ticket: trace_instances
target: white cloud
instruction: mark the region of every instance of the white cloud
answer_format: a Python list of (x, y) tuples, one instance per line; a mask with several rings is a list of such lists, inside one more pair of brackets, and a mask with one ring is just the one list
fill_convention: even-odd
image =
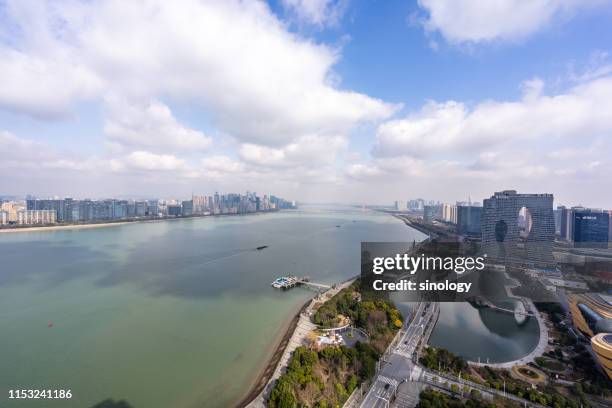
[(424, 26), (427, 31), (439, 31), (450, 43), (474, 43), (495, 41), (518, 40), (533, 34), (557, 19), (571, 17), (577, 10), (592, 7), (599, 4), (609, 4), (608, 0), (488, 0), (484, 1), (476, 0), (418, 0), (419, 5), (427, 11), (428, 16), (424, 22)]
[(96, 158), (85, 158), (70, 152), (60, 151), (45, 143), (16, 136), (12, 132), (0, 131), (0, 152), (3, 152), (0, 162), (0, 168), (9, 169), (11, 174), (22, 171), (27, 169), (27, 174), (33, 178), (39, 175), (38, 171), (44, 168), (44, 171), (53, 170), (89, 170), (96, 169), (102, 163)]
[(294, 142), (279, 148), (275, 148), (254, 144), (245, 143), (240, 146), (238, 150), (238, 154), (242, 160), (253, 165), (267, 167), (291, 167), (295, 166), (310, 167), (318, 167), (322, 165), (331, 165), (337, 158), (339, 153), (347, 148), (348, 142), (345, 137), (339, 135), (325, 137), (314, 135), (308, 135), (300, 138)]
[(301, 22), (315, 25), (320, 27), (327, 26), (334, 26), (338, 24), (345, 12), (348, 5), (348, 0), (282, 0), (283, 7), (294, 15)]
[(69, 61), (70, 57), (61, 54), (50, 58), (34, 56), (0, 45), (0, 76), (2, 83), (0, 90), (0, 108), (17, 112), (25, 112), (39, 118), (58, 118), (67, 115), (77, 102), (93, 98), (102, 88), (102, 81), (86, 67), (74, 61)]
[[(104, 97), (108, 93), (142, 104), (151, 101), (178, 101), (194, 104), (204, 111), (220, 129), (244, 142), (272, 146), (282, 146), (308, 134), (328, 135), (347, 132), (358, 122), (383, 119), (392, 114), (397, 107), (359, 93), (342, 90), (333, 85), (333, 67), (339, 57), (337, 50), (305, 39), (289, 32), (264, 2), (228, 0), (204, 2), (189, 0), (176, 3), (159, 0), (150, 0), (136, 3), (111, 0), (104, 2), (50, 2), (48, 7), (35, 8), (18, 1), (9, 1), (10, 27), (21, 34), (0, 47), (0, 74), (5, 73), (11, 80), (10, 87), (0, 87), (0, 105), (32, 115), (69, 113), (72, 106), (80, 100)], [(30, 30), (33, 21), (37, 22), (37, 30)]]
[(471, 193), (473, 197), (485, 197), (498, 190), (507, 187), (529, 192), (553, 192), (565, 203), (589, 202), (602, 204), (611, 197), (601, 189), (612, 172), (612, 106), (605, 101), (612, 100), (612, 76), (606, 76), (582, 83), (557, 94), (549, 95), (544, 92), (546, 86), (542, 80), (536, 78), (522, 83), (523, 97), (515, 101), (484, 101), (473, 106), (458, 101), (428, 102), (420, 109), (401, 119), (392, 120), (382, 124), (377, 129), (372, 159), (349, 164), (344, 172), (348, 177), (370, 185), (374, 183), (388, 194), (403, 183), (410, 186), (413, 196), (431, 196), (452, 201)]
[(525, 93), (522, 100), (510, 102), (485, 101), (470, 109), (463, 103), (451, 101), (441, 103), (429, 102), (420, 111), (410, 114), (406, 118), (387, 122), (378, 127), (374, 154), (380, 156), (397, 156), (408, 155), (420, 157), (435, 154), (449, 154), (458, 155), (488, 148), (497, 145), (507, 145), (511, 143), (522, 143), (524, 148), (529, 148), (532, 143), (545, 151), (547, 146), (556, 145), (573, 140), (583, 140), (587, 138), (608, 138), (612, 132), (612, 107), (608, 102), (612, 97), (612, 77), (608, 76), (576, 86), (561, 94), (550, 96), (541, 94), (544, 84), (539, 80), (529, 81), (524, 87)]
[(245, 169), (245, 165), (241, 162), (233, 159), (227, 156), (221, 155), (212, 156), (201, 159), (201, 165), (203, 169), (207, 172), (228, 173), (242, 173)]
[(149, 149), (177, 151), (179, 150), (190, 151), (206, 150), (212, 143), (212, 139), (201, 132), (187, 127), (178, 122), (168, 107), (164, 104), (156, 101), (144, 104), (132, 103), (114, 98), (107, 102), (107, 117), (104, 130), (111, 140), (126, 146)]
[(111, 159), (111, 168), (116, 171), (122, 171), (128, 169), (154, 171), (186, 170), (187, 167), (185, 161), (173, 155), (163, 154), (156, 154), (145, 151), (135, 151), (120, 159)]

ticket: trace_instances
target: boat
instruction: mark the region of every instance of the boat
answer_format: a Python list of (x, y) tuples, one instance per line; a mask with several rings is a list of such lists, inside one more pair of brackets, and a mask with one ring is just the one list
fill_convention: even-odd
[(259, 246), (255, 249), (258, 250), (262, 250), (268, 247), (268, 245), (262, 245), (264, 246)]
[(284, 276), (276, 279), (271, 283), (271, 286), (278, 289), (285, 289), (290, 288), (298, 284), (299, 280), (296, 276)]

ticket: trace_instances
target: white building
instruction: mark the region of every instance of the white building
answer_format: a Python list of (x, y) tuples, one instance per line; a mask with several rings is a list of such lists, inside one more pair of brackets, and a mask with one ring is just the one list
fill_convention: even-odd
[(395, 211), (406, 211), (407, 208), (406, 203), (405, 201), (395, 201), (394, 206)]
[(442, 220), (449, 223), (456, 224), (457, 222), (457, 206), (455, 205), (447, 204), (443, 204), (442, 209)]
[(9, 215), (8, 211), (0, 211), (0, 225), (4, 225), (8, 224), (9, 220)]
[(52, 224), (56, 223), (56, 211), (52, 210), (21, 210), (17, 212), (17, 224), (22, 225), (45, 224)]

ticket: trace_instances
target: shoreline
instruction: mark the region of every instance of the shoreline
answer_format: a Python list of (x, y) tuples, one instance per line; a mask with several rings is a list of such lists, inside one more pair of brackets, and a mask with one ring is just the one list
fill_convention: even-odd
[(255, 378), (251, 383), (246, 394), (238, 400), (237, 407), (243, 408), (247, 406), (258, 397), (268, 384), (274, 373), (278, 364), (283, 356), (285, 350), (297, 327), (301, 315), (313, 299), (309, 299), (302, 305), (288, 322), (281, 327), (268, 356), (264, 361)]
[(59, 225), (47, 226), (29, 227), (7, 228), (1, 228), (0, 233), (37, 232), (71, 230), (90, 229), (116, 226), (129, 224), (137, 221), (126, 221), (124, 222), (103, 223), (89, 224)]
[(199, 215), (159, 218), (132, 219), (117, 221), (91, 223), (75, 224), (58, 224), (38, 226), (29, 226), (7, 227), (0, 228), (0, 234), (5, 233), (30, 232), (37, 232), (86, 229), (95, 228), (109, 227), (122, 225), (133, 224), (171, 221), (193, 219), (229, 216), (245, 216), (266, 214), (279, 212), (284, 210), (276, 210), (272, 211), (263, 211), (251, 213), (237, 214), (221, 214)]
[[(282, 336), (279, 336), (276, 341), (276, 345), (272, 349), (273, 351), (268, 358), (266, 364), (262, 365), (262, 368), (251, 384), (249, 389), (239, 401), (236, 406), (240, 408), (244, 408), (250, 406), (256, 406), (256, 400), (262, 396), (276, 372), (278, 367), (285, 352), (298, 327), (302, 313), (312, 304), (314, 297), (305, 302), (305, 303), (293, 317), (287, 325)], [(348, 283), (354, 281), (358, 277), (352, 277), (338, 284), (339, 287), (345, 286)], [(400, 218), (394, 217), (410, 228), (417, 230)]]
[[(266, 394), (270, 392), (276, 380), (275, 377), (280, 376), (286, 367), (290, 360), (291, 354), (296, 347), (302, 343), (305, 337), (305, 331), (309, 332), (317, 327), (310, 321), (310, 317), (303, 313), (307, 311), (315, 304), (316, 297), (312, 297), (301, 307), (299, 311), (294, 317), (290, 325), (283, 336), (273, 355), (273, 358), (268, 361), (263, 372), (249, 391), (236, 407), (242, 408), (249, 407), (256, 408), (265, 407)], [(332, 293), (325, 302), (330, 299), (343, 289), (354, 282), (359, 277), (352, 277), (343, 281), (325, 292), (321, 293), (321, 296)]]

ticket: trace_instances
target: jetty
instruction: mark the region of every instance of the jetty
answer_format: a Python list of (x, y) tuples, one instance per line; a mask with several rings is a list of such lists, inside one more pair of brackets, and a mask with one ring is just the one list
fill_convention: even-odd
[(335, 285), (329, 285), (315, 282), (311, 282), (309, 276), (299, 277), (295, 276), (282, 276), (274, 280), (271, 284), (272, 287), (279, 289), (289, 289), (298, 286), (305, 286), (313, 289), (320, 290), (327, 290), (331, 289)]

